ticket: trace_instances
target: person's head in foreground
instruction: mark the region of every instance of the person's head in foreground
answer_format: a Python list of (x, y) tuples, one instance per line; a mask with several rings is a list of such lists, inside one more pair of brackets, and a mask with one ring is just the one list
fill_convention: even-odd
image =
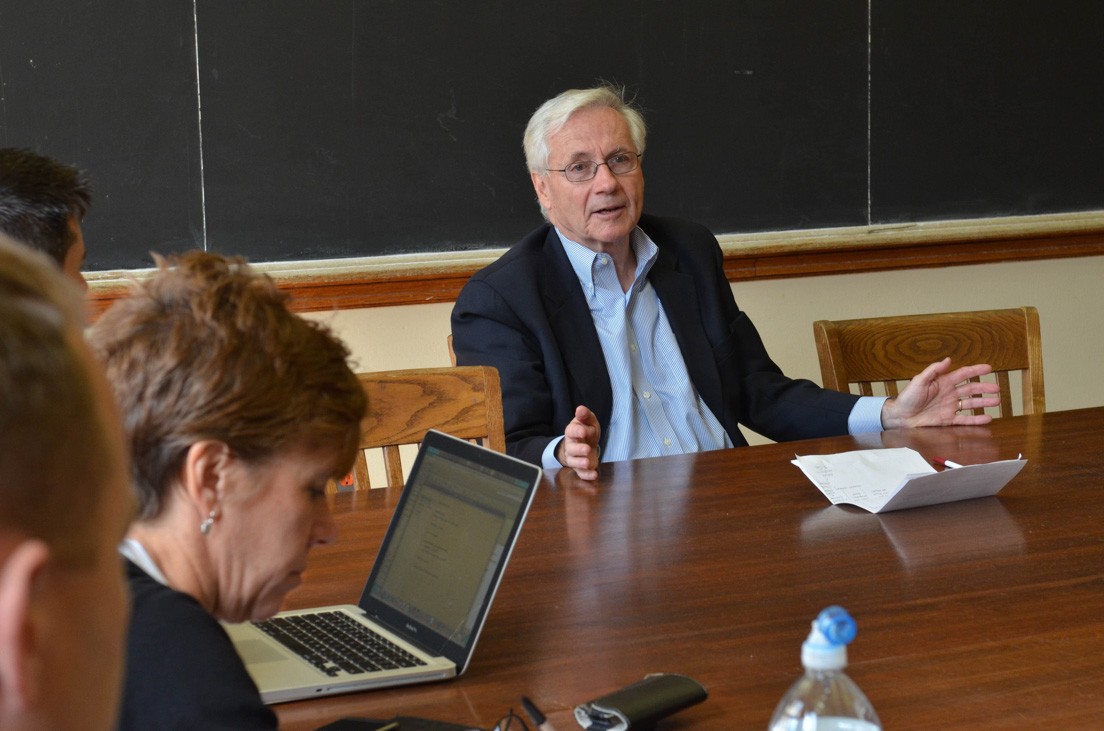
[(53, 259), (68, 277), (83, 287), (88, 287), (81, 273), (86, 253), (81, 224), (91, 204), (91, 190), (88, 177), (77, 169), (26, 149), (2, 148), (0, 152), (0, 231), (16, 241), (46, 254)]
[(0, 729), (113, 729), (119, 694), (128, 606), (117, 546), (132, 515), (123, 438), (115, 408), (101, 371), (82, 341), (79, 293), (46, 258), (0, 236)]
[[(253, 273), (243, 261), (194, 252), (160, 261), (158, 271), (111, 307), (91, 329), (90, 341), (103, 362), (122, 414), (132, 456), (132, 476), (139, 512), (124, 546), (134, 603), (122, 724), (140, 729), (150, 705), (195, 690), (195, 703), (215, 705), (233, 679), (215, 682), (219, 672), (246, 673), (228, 640), (204, 611), (223, 621), (264, 620), (278, 611), (286, 595), (300, 583), (311, 547), (332, 542), (337, 533), (324, 492), (328, 480), (345, 475), (353, 462), (367, 399), (347, 363), (348, 350), (324, 327), (288, 312), (285, 297), (267, 276)], [(155, 675), (163, 678), (155, 697), (143, 697), (142, 685)], [(241, 702), (261, 712), (255, 686)], [(177, 611), (184, 626), (162, 626)]]

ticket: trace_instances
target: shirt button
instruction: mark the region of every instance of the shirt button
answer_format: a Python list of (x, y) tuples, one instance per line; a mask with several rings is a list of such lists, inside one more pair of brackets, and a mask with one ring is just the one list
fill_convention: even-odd
[(643, 391), (643, 397), (646, 399), (650, 399), (651, 395), (650, 392), (645, 391), (644, 393)]
[(670, 438), (665, 438), (664, 440), (664, 444), (667, 446), (671, 446), (671, 442)]
[(637, 348), (636, 348), (635, 344), (630, 344), (630, 351), (635, 352)]

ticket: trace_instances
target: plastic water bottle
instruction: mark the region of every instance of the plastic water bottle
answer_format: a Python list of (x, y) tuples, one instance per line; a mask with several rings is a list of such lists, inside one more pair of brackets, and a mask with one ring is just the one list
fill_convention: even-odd
[(871, 704), (859, 688), (843, 671), (847, 664), (847, 645), (856, 636), (856, 623), (843, 607), (833, 606), (824, 609), (812, 623), (812, 631), (802, 646), (802, 663), (806, 671), (803, 677), (797, 680), (777, 705), (768, 727), (769, 731), (881, 731), (881, 723)]

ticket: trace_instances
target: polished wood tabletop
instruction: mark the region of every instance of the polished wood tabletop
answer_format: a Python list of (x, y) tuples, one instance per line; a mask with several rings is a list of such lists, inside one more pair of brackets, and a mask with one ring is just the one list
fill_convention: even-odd
[[(451, 681), (277, 705), (283, 729), (309, 729), (345, 716), (416, 715), (488, 728), (524, 694), (533, 699), (559, 731), (578, 729), (571, 708), (658, 671), (688, 674), (707, 686), (709, 699), (663, 722), (660, 730), (765, 729), (778, 700), (801, 673), (800, 646), (816, 613), (833, 603), (847, 607), (859, 624), (847, 671), (869, 697), (887, 729), (1104, 728), (1104, 407), (995, 420), (990, 426), (905, 430), (605, 464), (596, 483), (582, 483), (568, 470), (546, 472), (467, 673)], [(821, 454), (884, 446), (904, 446), (965, 464), (1024, 457), (1028, 464), (997, 496), (876, 515), (831, 504), (790, 461), (795, 454)], [(304, 586), (288, 598), (287, 608), (356, 602), (399, 494), (396, 488), (332, 496), (341, 535), (336, 546), (316, 550)]]

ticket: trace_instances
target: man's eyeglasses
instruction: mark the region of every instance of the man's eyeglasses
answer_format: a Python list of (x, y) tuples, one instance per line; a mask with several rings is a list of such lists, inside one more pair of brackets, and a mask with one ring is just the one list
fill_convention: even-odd
[(623, 152), (613, 155), (603, 162), (597, 162), (581, 160), (572, 162), (563, 169), (546, 169), (550, 172), (562, 172), (569, 182), (586, 182), (596, 177), (598, 169), (601, 165), (606, 165), (614, 175), (623, 175), (637, 170), (642, 155), (634, 152)]
[(511, 708), (507, 715), (500, 719), (492, 731), (531, 731), (522, 718), (514, 714)]

